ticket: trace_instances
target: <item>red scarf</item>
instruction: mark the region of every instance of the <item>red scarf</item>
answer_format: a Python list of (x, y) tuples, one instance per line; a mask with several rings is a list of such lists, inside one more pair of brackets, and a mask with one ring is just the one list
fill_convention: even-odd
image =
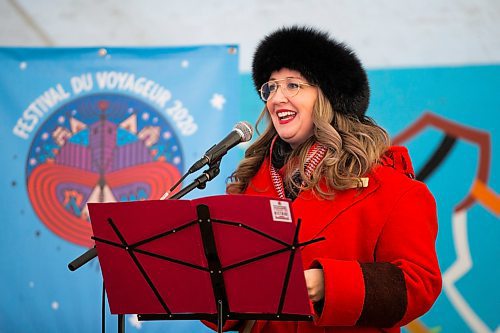
[[(306, 161), (304, 166), (305, 170), (305, 176), (309, 179), (316, 168), (326, 155), (328, 148), (321, 144), (316, 141), (309, 149), (306, 157)], [(284, 185), (283, 178), (279, 170), (270, 163), (270, 173), (273, 185), (278, 195), (282, 200), (286, 198)], [(278, 136), (276, 136), (273, 140), (271, 144), (270, 151), (271, 157), (273, 152), (273, 148)], [(294, 174), (299, 174), (298, 167), (294, 172)], [(302, 181), (302, 185), (305, 185), (304, 181)]]

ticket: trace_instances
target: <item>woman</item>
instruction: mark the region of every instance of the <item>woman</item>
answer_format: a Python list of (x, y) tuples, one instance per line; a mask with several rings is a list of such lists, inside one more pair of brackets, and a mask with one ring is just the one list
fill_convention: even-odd
[(435, 251), (437, 228), (436, 209), (434, 199), (424, 184), (415, 180), (408, 153), (404, 147), (390, 147), (386, 132), (365, 115), (369, 100), (369, 88), (365, 71), (353, 52), (324, 33), (310, 28), (292, 27), (278, 30), (265, 38), (258, 46), (253, 61), (253, 78), (255, 85), (266, 105), (259, 119), (270, 119), (264, 132), (246, 151), (245, 157), (231, 177), (226, 192), (287, 198), (291, 199), (295, 217), (302, 218), (301, 240), (324, 236), (326, 240), (306, 247), (302, 253), (309, 296), (315, 311), (315, 322), (290, 322), (268, 321), (229, 323), (226, 328), (238, 329), (242, 332), (400, 332), (399, 327), (419, 317), (431, 307), (441, 290), (441, 278)]

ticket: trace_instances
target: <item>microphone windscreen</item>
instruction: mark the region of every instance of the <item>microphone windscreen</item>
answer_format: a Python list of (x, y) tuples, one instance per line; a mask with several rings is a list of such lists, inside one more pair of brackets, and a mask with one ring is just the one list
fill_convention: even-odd
[(250, 141), (253, 135), (253, 129), (249, 122), (245, 121), (240, 121), (234, 126), (233, 130), (235, 130), (240, 134), (242, 141), (240, 142), (245, 142)]

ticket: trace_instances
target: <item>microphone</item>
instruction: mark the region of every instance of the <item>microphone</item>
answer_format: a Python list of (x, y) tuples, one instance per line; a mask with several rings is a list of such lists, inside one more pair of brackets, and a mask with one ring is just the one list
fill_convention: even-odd
[(222, 157), (232, 148), (238, 144), (242, 142), (246, 142), (251, 140), (253, 133), (253, 128), (248, 122), (244, 121), (240, 121), (234, 126), (232, 131), (221, 141), (217, 144), (211, 147), (204, 155), (204, 156), (192, 165), (187, 173), (192, 173), (198, 170), (204, 166), (218, 160)]

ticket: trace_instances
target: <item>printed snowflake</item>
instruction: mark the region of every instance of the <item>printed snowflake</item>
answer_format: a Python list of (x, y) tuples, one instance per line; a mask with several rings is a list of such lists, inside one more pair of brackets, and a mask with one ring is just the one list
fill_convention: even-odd
[(226, 102), (226, 100), (222, 94), (217, 94), (217, 93), (213, 95), (211, 100), (210, 101), (212, 107), (218, 110), (222, 110), (224, 105)]

